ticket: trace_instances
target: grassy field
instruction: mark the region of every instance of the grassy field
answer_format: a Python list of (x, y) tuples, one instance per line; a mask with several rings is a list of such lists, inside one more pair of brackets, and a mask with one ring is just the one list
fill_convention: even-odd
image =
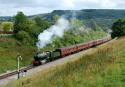
[(125, 87), (125, 38), (121, 38), (119, 39), (114, 41), (100, 47), (96, 47), (96, 48), (91, 50), (91, 52), (89, 52), (82, 56), (76, 61), (68, 63), (65, 65), (56, 67), (54, 70), (50, 70), (43, 72), (40, 73), (32, 77), (26, 78), (20, 80), (10, 84), (4, 87)]
[(1, 73), (12, 70), (16, 69), (17, 65), (17, 61), (16, 57), (19, 52), (20, 54), (23, 58), (23, 60), (21, 62), (21, 66), (24, 66), (28, 64), (31, 64), (32, 59), (33, 61), (33, 56), (35, 52), (35, 47), (29, 46), (21, 46), (20, 43), (13, 38), (12, 37), (12, 36), (7, 37), (7, 36), (5, 37), (1, 37), (0, 40), (0, 73)]

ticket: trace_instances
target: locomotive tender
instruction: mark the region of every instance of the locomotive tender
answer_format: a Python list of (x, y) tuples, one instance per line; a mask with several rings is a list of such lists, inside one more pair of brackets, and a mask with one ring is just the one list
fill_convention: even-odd
[(106, 37), (106, 38), (95, 40), (85, 43), (78, 44), (68, 47), (61, 48), (57, 49), (54, 51), (49, 51), (42, 53), (36, 53), (36, 55), (34, 57), (33, 65), (36, 66), (40, 65), (44, 63), (52, 61), (57, 59), (60, 58), (67, 56), (71, 54), (79, 52), (83, 50), (85, 50), (89, 48), (94, 47), (109, 41), (111, 40), (111, 37)]

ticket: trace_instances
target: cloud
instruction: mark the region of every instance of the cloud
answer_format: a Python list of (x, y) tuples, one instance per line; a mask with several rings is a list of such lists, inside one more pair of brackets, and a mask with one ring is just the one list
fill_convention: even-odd
[(23, 11), (25, 14), (30, 15), (36, 14), (49, 12), (56, 9), (67, 10), (65, 9), (69, 10), (72, 9), (70, 10), (77, 9), (95, 9), (93, 8), (102, 9), (125, 9), (125, 1), (123, 0), (0, 0), (0, 16), (9, 15), (14, 15), (19, 11)]

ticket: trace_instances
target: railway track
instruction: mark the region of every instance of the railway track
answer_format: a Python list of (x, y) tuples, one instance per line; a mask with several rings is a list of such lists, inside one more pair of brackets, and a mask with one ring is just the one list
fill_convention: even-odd
[[(11, 76), (18, 74), (18, 71), (16, 70), (8, 73), (5, 73), (0, 75), (0, 80), (4, 79)], [(35, 67), (31, 65), (26, 66), (28, 67), (24, 67), (20, 69), (20, 73), (21, 72), (25, 70), (29, 70)]]
[[(8, 73), (5, 73), (0, 75), (0, 80), (10, 77), (19, 73), (17, 72), (19, 71), (15, 70)], [(20, 73), (25, 70), (27, 70), (27, 71), (34, 68), (37, 68), (37, 66), (29, 65), (20, 69)], [(43, 64), (39, 66), (45, 65)], [(46, 62), (45, 64), (47, 64)]]

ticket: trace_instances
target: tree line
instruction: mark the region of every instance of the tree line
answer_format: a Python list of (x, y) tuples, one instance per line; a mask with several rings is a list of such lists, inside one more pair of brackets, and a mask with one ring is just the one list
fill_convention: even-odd
[[(14, 37), (23, 44), (32, 45), (36, 43), (37, 42), (37, 38), (39, 34), (49, 27), (57, 21), (60, 17), (57, 15), (53, 16), (53, 21), (50, 22), (46, 20), (44, 20), (40, 17), (38, 17), (38, 16), (33, 19), (32, 19), (28, 17), (22, 12), (18, 12), (16, 16), (14, 18), (14, 22), (5, 22), (1, 23), (2, 27), (3, 30), (6, 31), (13, 31), (15, 33)], [(120, 19), (115, 22), (114, 23), (112, 26), (112, 32), (111, 34), (112, 38), (119, 37), (125, 35), (125, 19)], [(76, 19), (71, 19), (69, 20), (72, 27), (73, 24), (73, 27), (72, 28), (76, 29), (82, 26), (83, 26), (84, 22), (83, 24), (83, 21)], [(91, 25), (91, 26), (93, 29), (94, 30), (102, 30), (100, 26), (99, 27), (93, 19)]]

